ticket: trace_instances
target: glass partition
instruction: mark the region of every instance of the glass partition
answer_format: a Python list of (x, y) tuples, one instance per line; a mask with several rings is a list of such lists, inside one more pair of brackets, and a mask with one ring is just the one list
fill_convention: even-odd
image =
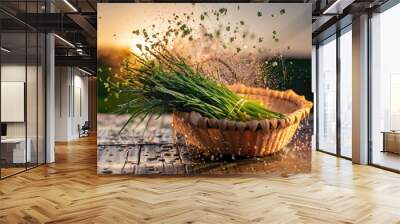
[[(4, 178), (37, 166), (37, 165), (45, 163), (45, 57), (46, 59), (45, 46), (46, 42), (45, 35), (39, 31), (7, 15), (0, 12), (0, 20), (6, 20), (11, 24), (0, 22), (0, 45), (1, 49), (0, 66), (0, 88), (1, 92), (0, 103), (1, 138), (0, 151), (0, 179)], [(43, 1), (33, 1), (28, 3), (28, 7), (26, 1), (18, 1), (18, 13), (28, 12), (33, 13), (44, 11), (39, 5), (43, 5)], [(14, 3), (8, 6), (15, 6)], [(0, 6), (5, 4), (3, 1)]]
[(27, 68), (26, 64), (27, 58), (27, 50), (26, 45), (27, 37), (25, 32), (15, 32), (5, 33), (3, 32), (1, 36), (2, 55), (1, 60), (1, 104), (0, 108), (1, 112), (2, 136), (1, 143), (1, 156), (2, 164), (1, 169), (2, 178), (26, 170), (26, 162), (31, 162), (31, 153), (26, 136), (27, 132), (26, 117), (26, 88)]
[(337, 93), (336, 88), (336, 80), (337, 76), (336, 69), (336, 36), (332, 36), (332, 37), (320, 44), (317, 51), (318, 65), (318, 82), (317, 86), (318, 90), (317, 101), (318, 112), (317, 119), (317, 149), (323, 151), (336, 154), (336, 136), (337, 131), (336, 118), (336, 97)]

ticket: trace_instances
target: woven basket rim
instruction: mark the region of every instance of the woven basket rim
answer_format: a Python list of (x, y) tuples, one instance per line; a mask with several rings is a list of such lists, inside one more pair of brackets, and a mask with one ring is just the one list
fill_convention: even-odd
[(237, 130), (241, 131), (247, 129), (254, 131), (259, 130), (265, 131), (278, 129), (287, 127), (294, 124), (298, 123), (308, 116), (313, 105), (313, 103), (305, 99), (305, 97), (297, 94), (292, 90), (281, 91), (264, 88), (248, 87), (242, 84), (235, 84), (228, 86), (231, 90), (239, 94), (259, 95), (271, 97), (289, 101), (297, 105), (298, 109), (291, 113), (286, 115), (285, 119), (278, 119), (274, 118), (270, 119), (255, 120), (244, 122), (238, 121), (234, 121), (227, 119), (214, 119), (205, 117), (197, 112), (184, 112), (174, 113), (175, 116), (181, 117), (194, 126), (200, 128), (212, 128), (228, 130)]

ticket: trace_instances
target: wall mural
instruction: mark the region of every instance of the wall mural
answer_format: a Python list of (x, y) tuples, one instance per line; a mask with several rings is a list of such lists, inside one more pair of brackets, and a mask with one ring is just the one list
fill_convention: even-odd
[(311, 80), (311, 4), (225, 3), (145, 3), (115, 4), (105, 3), (98, 6), (98, 173), (104, 175), (110, 174), (159, 175), (273, 174), (286, 175), (309, 172), (311, 168), (312, 103)]

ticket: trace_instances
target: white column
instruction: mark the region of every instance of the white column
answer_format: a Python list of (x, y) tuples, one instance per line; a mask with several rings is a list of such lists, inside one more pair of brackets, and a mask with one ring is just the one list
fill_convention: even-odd
[(46, 142), (47, 146), (46, 151), (46, 162), (51, 163), (55, 161), (55, 147), (54, 143), (55, 129), (55, 49), (54, 34), (47, 34), (46, 39), (46, 61), (47, 65), (46, 70), (46, 116), (47, 114), (46, 121)]
[(362, 15), (354, 19), (353, 18), (352, 29), (352, 66), (353, 73), (352, 82), (352, 93), (353, 97), (352, 102), (352, 159), (354, 163), (361, 164), (368, 164), (368, 15)]
[[(50, 163), (55, 162), (55, 146), (54, 142), (55, 130), (55, 39), (54, 34), (50, 33), (46, 35), (46, 163)], [(54, 12), (54, 6), (52, 1), (46, 1), (46, 12), (51, 13), (49, 12)]]

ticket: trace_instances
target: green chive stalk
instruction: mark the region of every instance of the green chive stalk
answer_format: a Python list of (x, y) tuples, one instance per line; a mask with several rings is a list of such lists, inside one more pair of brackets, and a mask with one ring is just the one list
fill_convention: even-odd
[(124, 100), (119, 106), (118, 112), (123, 113), (129, 113), (131, 116), (127, 123), (136, 117), (140, 117), (144, 118), (151, 115), (160, 115), (173, 112), (188, 112), (195, 111), (208, 118), (221, 119), (227, 119), (235, 121), (245, 121), (276, 118), (280, 119), (285, 117), (283, 114), (269, 110), (258, 101), (248, 99), (233, 92), (225, 85), (211, 80), (199, 70), (193, 68), (187, 64), (183, 58), (173, 54), (163, 47), (154, 48), (150, 49), (145, 47), (147, 53), (141, 56), (132, 52), (134, 62), (127, 60), (123, 63), (120, 78), (106, 84), (112, 91), (125, 95)]

